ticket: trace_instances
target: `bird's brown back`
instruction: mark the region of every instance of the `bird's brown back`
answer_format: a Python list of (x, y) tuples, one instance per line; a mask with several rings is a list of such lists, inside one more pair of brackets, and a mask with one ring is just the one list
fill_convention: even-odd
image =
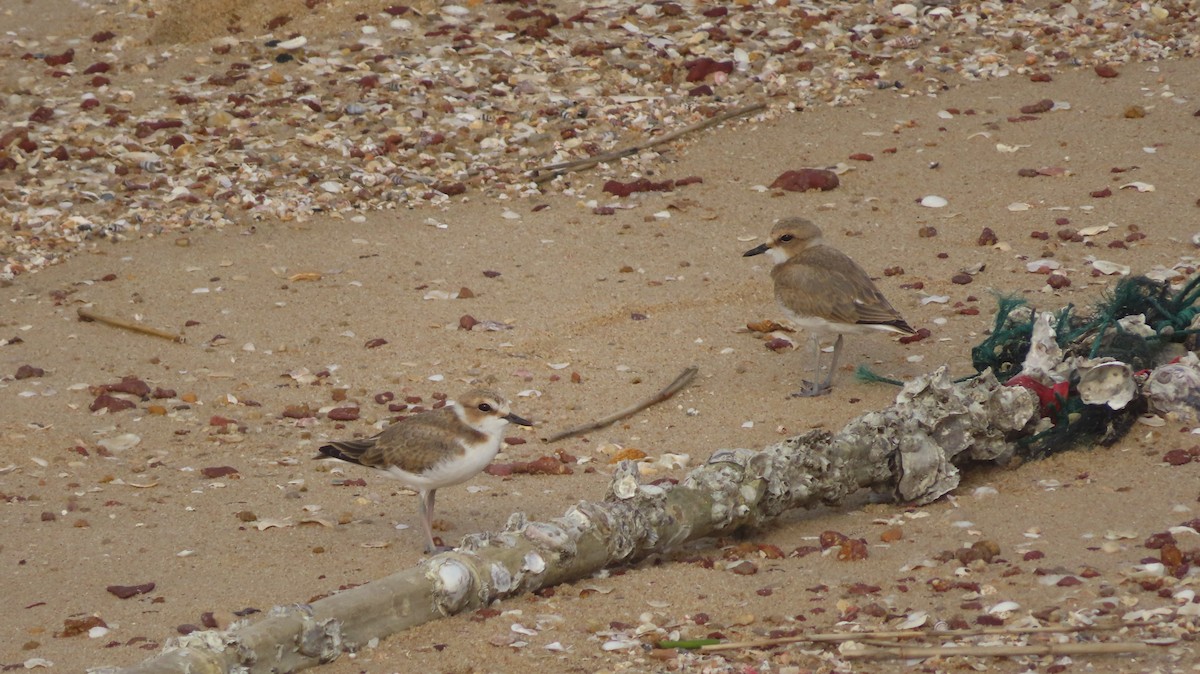
[(815, 245), (802, 251), (786, 261), (772, 268), (771, 275), (775, 283), (776, 298), (782, 305), (798, 315), (819, 317), (834, 322), (850, 324), (887, 324), (907, 332), (913, 331), (888, 301), (863, 269), (841, 251), (826, 245)]
[(364, 466), (383, 469), (394, 466), (411, 473), (419, 474), (445, 459), (461, 456), (465, 451), (458, 440), (473, 444), (487, 440), (487, 435), (462, 423), (449, 406), (440, 409), (410, 417), (390, 426), (375, 436), (362, 440), (328, 443)]

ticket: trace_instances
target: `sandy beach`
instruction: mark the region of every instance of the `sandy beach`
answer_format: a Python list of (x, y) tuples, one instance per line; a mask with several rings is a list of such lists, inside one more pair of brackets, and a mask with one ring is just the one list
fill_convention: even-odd
[[(424, 556), (415, 494), (363, 470), (310, 461), (322, 442), (373, 434), (396, 417), (429, 408), (477, 383), (500, 389), (534, 428), (509, 427), (499, 464), (556, 456), (569, 474), (481, 476), (439, 492), (434, 534), (450, 545), (472, 532), (500, 530), (513, 512), (548, 520), (580, 500), (602, 499), (617, 458), (642, 455), (646, 479), (683, 476), (720, 448), (759, 448), (813, 428), (830, 430), (893, 401), (897, 388), (855, 380), (856, 366), (902, 380), (946, 366), (956, 377), (973, 373), (970, 351), (991, 329), (998, 295), (1020, 296), (1039, 309), (1094, 306), (1125, 271), (1181, 282), (1197, 270), (1200, 79), (1193, 6), (986, 4), (613, 3), (410, 5), (385, 2), (119, 3), (0, 0), (0, 219), (0, 528), (0, 666), (67, 672), (136, 665), (173, 637), (330, 594), (418, 564)], [(1171, 531), (1181, 551), (1196, 551), (1197, 465), (1164, 462), (1168, 451), (1196, 447), (1192, 424), (1149, 418), (1112, 447), (1082, 447), (1038, 462), (971, 470), (954, 494), (922, 508), (873, 499), (787, 515), (774, 526), (736, 538), (702, 541), (640, 563), (410, 630), (315, 670), (334, 674), (407, 672), (901, 671), (906, 661), (853, 662), (836, 645), (804, 643), (703, 654), (653, 648), (661, 640), (711, 637), (734, 642), (789, 634), (1038, 624), (1068, 629), (1065, 641), (1154, 643), (1142, 653), (926, 659), (924, 670), (1187, 672), (1195, 666), (1195, 573), (1151, 578), (1155, 536)], [(779, 319), (765, 257), (743, 258), (782, 216), (807, 216), (866, 270), (905, 319), (931, 336), (905, 345), (886, 335), (849, 336), (830, 396), (792, 399), (809, 362), (803, 333), (778, 350), (746, 324)], [(678, 396), (610, 427), (550, 444), (544, 438), (646, 398), (693, 364), (700, 373)], [(763, 109), (536, 185), (537, 168), (628, 148), (756, 102)], [(832, 168), (838, 188), (797, 193), (769, 187), (785, 170)], [(812, 549), (827, 530), (866, 540), (868, 557), (850, 562)], [(80, 309), (180, 336), (180, 341), (80, 319)], [(1119, 619), (1156, 625), (1090, 633), (1084, 626)], [(620, 196), (604, 185), (643, 179), (656, 188)], [(960, 562), (957, 550), (994, 545), (990, 561)], [(1009, 635), (995, 643), (1044, 643), (1058, 637)]]

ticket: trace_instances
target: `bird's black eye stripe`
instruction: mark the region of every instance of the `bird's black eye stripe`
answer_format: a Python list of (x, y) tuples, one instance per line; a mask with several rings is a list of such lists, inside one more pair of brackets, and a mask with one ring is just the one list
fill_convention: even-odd
[(487, 403), (480, 403), (477, 408), (482, 412), (491, 412), (493, 409), (491, 405)]
[(791, 234), (783, 234), (779, 239), (779, 241), (784, 242), (788, 242), (794, 239), (794, 236)]

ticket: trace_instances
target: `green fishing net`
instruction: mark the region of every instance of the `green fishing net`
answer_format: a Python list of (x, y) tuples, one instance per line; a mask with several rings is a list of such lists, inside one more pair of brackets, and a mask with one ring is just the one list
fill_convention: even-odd
[[(1167, 285), (1142, 276), (1124, 277), (1090, 312), (1080, 312), (1071, 304), (1056, 313), (1055, 340), (1066, 356), (1110, 357), (1128, 364), (1136, 371), (1147, 370), (1159, 364), (1167, 345), (1191, 342), (1196, 331), (1191, 326), (1200, 310), (1200, 276), (1195, 277), (1176, 293)], [(1046, 404), (1046, 393), (1042, 390), (1043, 413), (1055, 422), (1051, 428), (1020, 441), (1018, 454), (1035, 458), (1083, 444), (1110, 445), (1120, 439), (1146, 410), (1145, 397), (1138, 396), (1121, 410), (1114, 410), (1105, 405), (1089, 405), (1082, 402), (1076, 388), (1077, 381), (1071, 381), (1053, 394), (1052, 404)], [(990, 367), (1001, 382), (1016, 382), (1029, 349), (1036, 313), (1021, 298), (1001, 297), (999, 301), (992, 334), (972, 350), (972, 363), (978, 373)], [(1138, 316), (1145, 318), (1128, 326), (1122, 324), (1121, 319)]]

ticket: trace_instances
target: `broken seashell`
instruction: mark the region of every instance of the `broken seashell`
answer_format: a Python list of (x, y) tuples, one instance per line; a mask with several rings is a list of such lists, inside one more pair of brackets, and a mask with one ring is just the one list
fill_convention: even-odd
[(1189, 352), (1175, 363), (1164, 365), (1153, 370), (1146, 382), (1146, 393), (1152, 410), (1161, 414), (1174, 413), (1182, 419), (1194, 422), (1200, 418), (1200, 410), (1197, 405), (1200, 401), (1200, 360), (1195, 353)]
[(288, 40), (279, 42), (276, 46), (280, 49), (287, 50), (297, 49), (306, 45), (308, 41), (306, 37), (301, 35)]
[(1092, 263), (1093, 268), (1105, 275), (1118, 275), (1125, 276), (1129, 275), (1131, 268), (1127, 265), (1104, 260), (1094, 260)]
[(1120, 189), (1133, 188), (1140, 192), (1154, 192), (1155, 188), (1154, 185), (1143, 182), (1132, 182), (1120, 186)]
[(137, 446), (141, 441), (141, 437), (135, 434), (129, 433), (119, 435), (102, 439), (97, 442), (99, 446), (112, 452), (119, 452), (128, 450)]
[(1125, 363), (1109, 358), (1081, 359), (1075, 364), (1080, 377), (1078, 388), (1081, 399), (1086, 404), (1105, 405), (1114, 410), (1122, 409), (1133, 399), (1137, 392), (1137, 388), (1132, 367)]

